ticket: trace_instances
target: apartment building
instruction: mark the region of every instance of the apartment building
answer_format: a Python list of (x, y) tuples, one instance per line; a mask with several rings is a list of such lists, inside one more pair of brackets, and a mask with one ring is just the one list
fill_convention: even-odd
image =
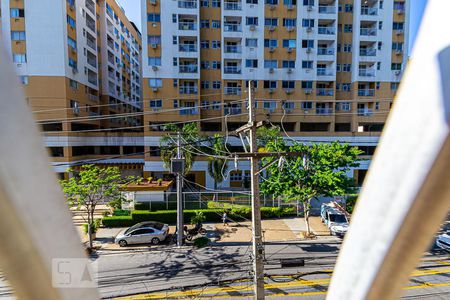
[(32, 110), (37, 121), (42, 127), (45, 141), (53, 160), (55, 171), (63, 175), (68, 168), (83, 161), (94, 159), (98, 162), (108, 164), (113, 163), (142, 174), (143, 154), (122, 160), (101, 159), (115, 155), (143, 152), (142, 121), (141, 54), (141, 37), (139, 31), (126, 17), (124, 12), (114, 0), (38, 0), (2, 0), (1, 5), (1, 39), (10, 55), (24, 89), (28, 103)]
[[(179, 0), (173, 1), (141, 0), (143, 28), (143, 69), (144, 129), (146, 151), (158, 148), (159, 138), (164, 132), (164, 124), (197, 121), (203, 134), (210, 135), (216, 132), (226, 133), (239, 127), (248, 121), (246, 104), (248, 81), (254, 81), (257, 118), (282, 127), (288, 137), (301, 141), (342, 141), (360, 147), (368, 157), (372, 155), (390, 109), (408, 57), (409, 0), (401, 0)], [(155, 150), (146, 155), (144, 173), (162, 177), (166, 171)], [(194, 165), (192, 179), (210, 188), (214, 182), (207, 173), (207, 162), (199, 159)], [(224, 186), (240, 186), (248, 173), (248, 167), (244, 163), (236, 170), (230, 163), (230, 172)], [(363, 162), (353, 175), (361, 182), (369, 165), (370, 160)], [(240, 141), (230, 137), (229, 141), (235, 149), (239, 149)]]

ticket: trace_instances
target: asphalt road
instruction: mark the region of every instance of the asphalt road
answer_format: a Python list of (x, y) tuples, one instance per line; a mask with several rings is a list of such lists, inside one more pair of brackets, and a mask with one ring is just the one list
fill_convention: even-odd
[[(99, 269), (98, 277), (100, 290), (103, 297), (108, 298), (122, 297), (126, 299), (185, 299), (189, 298), (210, 299), (246, 299), (252, 295), (251, 277), (251, 248), (249, 244), (229, 244), (197, 250), (188, 248), (156, 247), (150, 251), (126, 250), (100, 252), (96, 259)], [(265, 262), (267, 299), (295, 298), (310, 299), (324, 299), (331, 276), (332, 271), (341, 243), (338, 238), (288, 243), (271, 243), (266, 245)], [(414, 299), (450, 299), (450, 262), (448, 254), (440, 252), (429, 252), (411, 278), (410, 285), (405, 289), (404, 297)], [(281, 267), (280, 259), (305, 259), (305, 267)]]

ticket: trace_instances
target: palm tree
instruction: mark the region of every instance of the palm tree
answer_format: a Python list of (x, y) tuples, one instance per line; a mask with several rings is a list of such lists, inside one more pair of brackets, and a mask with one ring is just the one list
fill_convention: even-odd
[[(219, 183), (223, 182), (224, 178), (224, 174), (227, 172), (228, 168), (227, 161), (223, 157), (226, 153), (226, 147), (220, 134), (215, 134), (213, 138), (210, 142), (210, 151), (212, 155), (208, 159), (208, 172), (210, 176), (214, 179), (214, 190), (216, 190)], [(217, 199), (217, 192), (215, 195), (215, 199)]]
[(181, 142), (182, 155), (185, 160), (185, 164), (184, 175), (189, 173), (195, 160), (195, 151), (194, 149), (199, 142), (199, 131), (197, 125), (194, 123), (189, 123), (180, 128), (174, 125), (168, 125), (165, 130), (172, 131), (160, 139), (161, 157), (164, 163), (164, 167), (167, 169), (170, 169), (171, 159), (177, 157), (177, 135), (179, 131), (181, 138)]

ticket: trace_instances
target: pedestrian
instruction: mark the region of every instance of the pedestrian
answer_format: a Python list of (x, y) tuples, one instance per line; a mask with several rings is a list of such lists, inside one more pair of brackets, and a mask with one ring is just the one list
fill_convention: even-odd
[(225, 210), (222, 216), (223, 224), (223, 226), (227, 226), (228, 225), (227, 222), (228, 224), (227, 214)]

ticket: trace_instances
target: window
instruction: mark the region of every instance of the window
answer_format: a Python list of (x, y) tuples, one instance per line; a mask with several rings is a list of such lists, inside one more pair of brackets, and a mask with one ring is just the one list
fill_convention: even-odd
[(287, 6), (292, 6), (297, 4), (297, 1), (295, 0), (283, 0), (284, 5)]
[(273, 110), (277, 108), (277, 102), (275, 101), (264, 101), (263, 104), (263, 108), (269, 110)]
[(246, 25), (253, 25), (257, 26), (258, 24), (258, 17), (246, 17)]
[(213, 81), (213, 86), (212, 84), (213, 89), (221, 89), (221, 82), (219, 81)]
[(338, 43), (337, 46), (337, 52), (341, 52), (342, 48), (342, 47), (340, 43)]
[(305, 69), (312, 69), (313, 67), (313, 61), (302, 61), (302, 68)]
[(201, 28), (210, 28), (210, 21), (208, 20), (201, 20), (200, 25)]
[(391, 66), (391, 70), (395, 70), (400, 71), (402, 68), (401, 63), (392, 63)]
[(209, 49), (209, 47), (210, 45), (208, 40), (202, 40), (200, 43), (201, 48), (204, 49)]
[(173, 45), (176, 45), (178, 43), (178, 39), (177, 36), (173, 36)]
[(221, 27), (221, 23), (220, 20), (212, 20), (212, 28), (217, 29), (219, 29)]
[(69, 66), (75, 69), (77, 69), (77, 62), (71, 58), (69, 58), (68, 62)]
[(286, 48), (296, 48), (296, 40), (294, 39), (284, 39), (282, 43), (283, 43), (283, 47)]
[(173, 79), (173, 87), (176, 87), (174, 88), (178, 87), (178, 79)]
[(265, 3), (269, 5), (278, 5), (278, 0), (265, 0)]
[(172, 14), (172, 21), (173, 23), (177, 23), (177, 15), (176, 14)]
[(162, 87), (162, 79), (152, 78), (150, 79), (149, 80), (149, 87), (155, 88), (160, 87)]
[(351, 4), (345, 4), (345, 12), (351, 13), (352, 11), (353, 13), (353, 5)]
[(221, 7), (220, 3), (222, 2), (219, 0), (212, 0), (211, 7), (217, 7), (215, 8)]
[(258, 0), (246, 0), (246, 3), (251, 4), (258, 4)]
[(11, 8), (10, 11), (11, 18), (20, 18), (25, 17), (24, 10), (24, 9), (15, 8)]
[(378, 24), (378, 29), (381, 30), (382, 30), (383, 26), (383, 22), (381, 21), (379, 21)]
[(71, 28), (75, 29), (76, 27), (76, 22), (73, 18), (68, 15), (67, 16), (67, 23)]
[(200, 3), (201, 7), (208, 7), (209, 5), (209, 0), (201, 0)]
[(246, 67), (249, 68), (258, 68), (258, 60), (256, 59), (246, 59)]
[(13, 54), (13, 62), (16, 63), (26, 63), (26, 54)]
[(149, 57), (148, 60), (148, 65), (151, 66), (161, 66), (161, 57)]
[(393, 91), (397, 91), (398, 87), (399, 84), (395, 82), (392, 82), (390, 85), (391, 90)]
[(304, 89), (312, 89), (313, 85), (313, 82), (311, 81), (302, 81), (301, 84), (301, 88)]
[(296, 19), (284, 18), (283, 21), (283, 26), (286, 27), (296, 27)]
[(201, 69), (207, 70), (208, 68), (209, 70), (209, 61), (201, 61), (200, 65)]
[(265, 26), (276, 26), (274, 27), (278, 26), (278, 18), (265, 18)]
[(295, 81), (282, 81), (282, 88), (285, 89), (295, 89)]
[(162, 100), (150, 100), (150, 108), (161, 108), (162, 106)]
[(28, 76), (19, 76), (19, 78), (20, 82), (24, 85), (28, 85)]
[(258, 40), (255, 38), (246, 38), (245, 43), (246, 46), (249, 47), (257, 47), (258, 43), (257, 44)]
[(68, 38), (68, 43), (69, 47), (70, 47), (74, 50), (76, 51), (77, 49), (77, 42), (71, 38), (69, 36)]
[(25, 31), (11, 31), (11, 39), (14, 41), (24, 41), (26, 38)]
[(211, 82), (207, 81), (202, 80), (200, 85), (201, 87), (201, 89), (209, 89), (210, 87), (210, 83)]
[(263, 85), (264, 89), (276, 89), (277, 87), (277, 81), (269, 81), (265, 80)]
[(302, 40), (302, 48), (314, 48), (314, 40)]
[(178, 66), (178, 58), (177, 57), (173, 57), (173, 66)]
[(149, 13), (147, 16), (147, 21), (150, 22), (160, 22), (160, 14), (154, 13)]
[(403, 30), (404, 28), (404, 23), (402, 22), (393, 22), (393, 30)]
[(398, 10), (403, 11), (405, 8), (405, 2), (394, 1), (394, 10)]
[(219, 49), (221, 46), (221, 42), (217, 40), (213, 40), (211, 43), (211, 48), (214, 49)]
[(217, 70), (221, 68), (221, 62), (219, 61), (212, 61), (212, 69), (217, 69)]
[(351, 64), (342, 64), (342, 72), (351, 72)]
[(336, 111), (350, 111), (351, 109), (351, 103), (349, 102), (337, 102), (335, 107), (336, 109)]
[(375, 105), (375, 109), (378, 110), (380, 109), (380, 102), (376, 102)]
[(78, 82), (74, 80), (70, 79), (69, 80), (69, 84), (70, 88), (71, 88), (75, 90), (79, 89), (78, 88)]
[(344, 52), (352, 52), (352, 44), (344, 44), (343, 51)]
[(161, 42), (161, 36), (148, 36), (148, 44), (154, 44), (159, 45)]
[(301, 102), (301, 109), (305, 110), (309, 110), (312, 109), (313, 105), (313, 102), (307, 101), (305, 102)]
[(264, 68), (276, 68), (278, 67), (278, 63), (277, 60), (264, 60)]
[(353, 25), (351, 24), (344, 24), (344, 32), (349, 33), (351, 33), (353, 28)]
[[(230, 173), (230, 181), (236, 181), (241, 182), (243, 180), (242, 171), (233, 171), (231, 172)], [(246, 0), (248, 1), (250, 0)]]
[(314, 0), (303, 0), (303, 5), (306, 6), (314, 6)]
[(289, 68), (294, 69), (295, 67), (295, 60), (283, 60), (282, 63), (282, 68)]
[(377, 62), (377, 70), (381, 70), (381, 62)]
[(342, 89), (345, 93), (346, 92), (350, 91), (351, 87), (351, 84), (349, 83), (343, 83), (342, 85)]
[(275, 39), (265, 39), (264, 42), (264, 47), (272, 47), (276, 48), (277, 46), (277, 42), (279, 42)]
[(302, 19), (302, 26), (307, 28), (312, 27), (314, 27), (314, 21), (316, 20), (312, 19)]

